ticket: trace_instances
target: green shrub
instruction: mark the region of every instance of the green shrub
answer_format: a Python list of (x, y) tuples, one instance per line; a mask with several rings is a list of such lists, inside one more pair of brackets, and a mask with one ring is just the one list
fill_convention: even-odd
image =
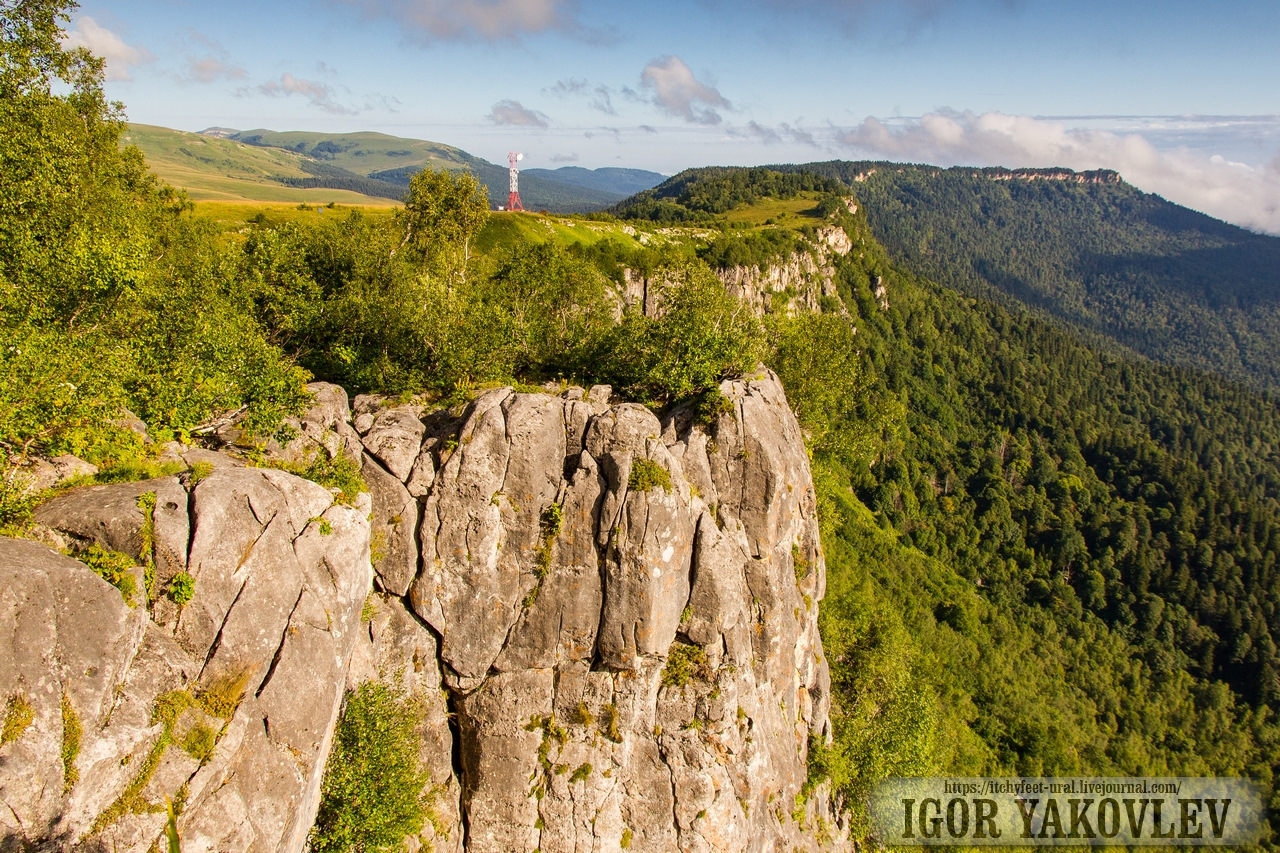
[(572, 784), (585, 781), (590, 776), (593, 771), (593, 766), (589, 763), (584, 763), (577, 768), (569, 778), (569, 783)]
[(180, 607), (184, 606), (191, 601), (194, 595), (195, 578), (186, 572), (180, 571), (171, 579), (169, 589), (169, 597)]
[(423, 828), (426, 808), (424, 789), (430, 777), (419, 761), (420, 738), (416, 731), (417, 715), (411, 702), (397, 697), (386, 685), (370, 681), (348, 695), (346, 707), (338, 724), (334, 745), (326, 766), (318, 815), (311, 837), (311, 850), (316, 852), (397, 850), (406, 837), (417, 833)]
[(672, 488), (672, 481), (668, 471), (653, 461), (646, 459), (634, 459), (628, 479), (628, 489), (642, 492), (657, 487), (663, 488), (665, 492), (670, 493)]

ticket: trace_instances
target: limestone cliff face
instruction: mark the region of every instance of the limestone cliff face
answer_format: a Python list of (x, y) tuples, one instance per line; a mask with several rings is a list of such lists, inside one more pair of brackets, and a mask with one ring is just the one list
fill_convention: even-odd
[[(781, 309), (789, 314), (820, 311), (820, 298), (837, 296), (834, 261), (836, 255), (845, 256), (852, 250), (852, 241), (841, 226), (827, 225), (817, 230), (816, 238), (807, 249), (792, 253), (770, 264), (732, 267), (716, 270), (731, 295), (742, 300), (758, 314)], [(656, 316), (661, 310), (662, 292), (665, 285), (660, 276), (651, 277), (634, 270), (625, 270), (622, 291), (622, 301), (625, 306), (636, 307), (648, 316)], [(850, 200), (849, 209), (856, 212), (856, 205)]]
[[(452, 851), (745, 851), (826, 849), (844, 844), (823, 789), (803, 798), (809, 738), (828, 735), (829, 680), (816, 622), (826, 576), (803, 437), (774, 375), (763, 372), (721, 385), (731, 407), (706, 425), (680, 410), (661, 420), (643, 406), (610, 403), (607, 387), (552, 394), (493, 389), (454, 413), (358, 397), (351, 411), (340, 388), (317, 385), (318, 407), (297, 425), (299, 439), (269, 452), (286, 457), (321, 448), (359, 458), (370, 491), (355, 508), (336, 505), (328, 491), (279, 471), (236, 467), (229, 457), (197, 484), (177, 479), (78, 490), (41, 508), (39, 521), (65, 544), (96, 542), (140, 556), (154, 540), (155, 573), (163, 582), (180, 570), (195, 576), (195, 598), (179, 612), (171, 603), (129, 610), (114, 591), (80, 564), (34, 543), (0, 541), (1, 624), (25, 625), (45, 610), (81, 614), (80, 619), (51, 619), (39, 652), (0, 633), (0, 689), (32, 695), (38, 710), (31, 732), (0, 748), (0, 833), (55, 849), (88, 839), (114, 850), (146, 850), (162, 829), (161, 816), (130, 811), (102, 826), (100, 816), (123, 794), (167, 728), (152, 715), (158, 696), (184, 689), (194, 696), (224, 673), (242, 674), (246, 692), (206, 765), (171, 746), (137, 802), (161, 802), (185, 784), (184, 850), (301, 850), (317, 804), (318, 786), (344, 687), (379, 678), (419, 697), (433, 821), (410, 846)], [(82, 710), (81, 780), (61, 794), (61, 695)], [(172, 728), (175, 737), (204, 720), (198, 702)], [(157, 495), (152, 522), (136, 506), (146, 491)]]
[[(224, 465), (197, 482), (172, 478), (78, 489), (39, 508), (38, 520), (55, 543), (76, 548), (96, 544), (153, 562), (154, 587), (163, 590), (180, 571), (195, 578), (194, 595), (183, 609), (165, 598), (143, 607), (144, 572), (138, 571), (135, 607), (82, 563), (34, 541), (0, 540), (0, 695), (31, 708), (31, 723), (0, 749), (0, 849), (147, 850), (162, 832), (164, 796), (181, 800), (184, 851), (300, 850), (315, 816), (320, 784), (369, 583), (369, 498), (350, 506), (337, 505), (328, 489), (279, 471), (244, 468), (221, 456)], [(194, 739), (202, 733), (211, 749), (203, 751)]]

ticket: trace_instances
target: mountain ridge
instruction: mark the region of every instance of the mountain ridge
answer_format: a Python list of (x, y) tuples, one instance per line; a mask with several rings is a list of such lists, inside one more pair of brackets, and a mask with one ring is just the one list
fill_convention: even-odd
[[(141, 149), (157, 175), (198, 199), (241, 199), (271, 201), (340, 201), (385, 204), (401, 200), (414, 173), (423, 168), (471, 170), (486, 185), (491, 206), (498, 208), (507, 204), (507, 168), (487, 161), (454, 146), (370, 131), (334, 134), (305, 131), (241, 130), (215, 126), (195, 134), (156, 126), (130, 124), (127, 139)], [(665, 177), (657, 173), (612, 167), (590, 170), (579, 167), (556, 169), (530, 169), (521, 174), (521, 193), (525, 208), (563, 213), (590, 212), (608, 207), (642, 187), (660, 182)]]

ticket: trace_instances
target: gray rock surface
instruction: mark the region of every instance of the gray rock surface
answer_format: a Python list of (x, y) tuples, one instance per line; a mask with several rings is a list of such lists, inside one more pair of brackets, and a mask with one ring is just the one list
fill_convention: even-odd
[[(800, 802), (810, 738), (828, 736), (829, 680), (816, 623), (826, 579), (812, 481), (800, 430), (775, 376), (765, 371), (720, 386), (732, 406), (707, 425), (680, 409), (662, 420), (640, 405), (612, 402), (609, 387), (538, 393), (490, 389), (459, 412), (432, 412), (393, 400), (358, 396), (350, 413), (341, 389), (317, 387), (315, 409), (299, 420), (299, 438), (267, 455), (324, 452), (359, 457), (369, 490), (354, 506), (335, 505), (329, 490), (277, 470), (241, 467), (229, 456), (208, 458), (210, 474), (76, 490), (42, 506), (36, 515), (47, 540), (75, 550), (96, 542), (147, 562), (159, 593), (179, 571), (195, 577), (195, 596), (184, 608), (163, 597), (130, 611), (117, 592), (76, 561), (29, 542), (0, 542), (0, 692), (30, 691), (36, 712), (30, 731), (0, 750), (0, 827), (11, 837), (63, 846), (90, 843), (112, 850), (146, 850), (163, 828), (159, 815), (134, 806), (186, 792), (181, 827), (186, 851), (302, 850), (319, 802), (319, 786), (345, 690), (379, 679), (416, 707), (430, 821), (406, 849), (484, 853), (598, 851), (809, 851), (846, 848), (824, 788)], [(243, 699), (225, 721), (197, 703), (166, 724), (154, 715), (158, 698), (181, 691), (192, 697), (230, 680), (243, 685)], [(62, 694), (84, 720), (79, 782), (61, 793)], [(213, 754), (198, 759), (174, 745), (147, 761), (166, 730), (177, 739), (202, 724), (220, 732)], [(101, 819), (151, 764), (130, 808)]]
[[(130, 609), (118, 592), (83, 564), (33, 541), (0, 539), (0, 696), (23, 696), (34, 708), (33, 722), (21, 736), (0, 748), (0, 846), (29, 845), (45, 849), (147, 850), (163, 832), (163, 797), (185, 801), (179, 824), (187, 851), (301, 850), (316, 813), (322, 775), (370, 582), (368, 496), (351, 506), (336, 505), (329, 490), (281, 471), (228, 466), (215, 469), (189, 491), (177, 478), (89, 487), (71, 492), (41, 506), (36, 517), (48, 535), (78, 549), (94, 544), (129, 554), (152, 567), (154, 593), (162, 593), (179, 570), (195, 577), (194, 595), (184, 608), (161, 597)], [(79, 723), (80, 739), (72, 764), (79, 778), (64, 772), (69, 716)], [(207, 755), (180, 745), (194, 730), (206, 727), (216, 743)], [(154, 496), (154, 509), (144, 510), (142, 496)], [(167, 724), (159, 709), (177, 708)]]
[[(679, 411), (663, 422), (642, 406), (608, 403), (608, 391), (557, 396), (500, 389), (479, 396), (464, 414), (456, 448), (437, 450), (435, 477), (423, 500), (421, 569), (407, 600), (439, 639), (443, 682), (455, 698), (467, 851), (569, 851), (615, 849), (666, 851), (817, 850), (817, 822), (839, 829), (821, 790), (798, 809), (809, 737), (828, 733), (829, 681), (816, 626), (825, 577), (813, 488), (802, 437), (776, 378), (764, 370), (758, 376), (722, 384), (733, 411), (704, 426)], [(655, 468), (667, 473), (669, 484), (653, 481)], [(843, 844), (836, 831), (826, 846)]]

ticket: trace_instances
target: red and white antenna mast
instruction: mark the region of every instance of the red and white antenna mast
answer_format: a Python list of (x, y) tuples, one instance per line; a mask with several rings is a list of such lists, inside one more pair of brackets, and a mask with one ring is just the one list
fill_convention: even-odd
[(518, 183), (518, 168), (517, 163), (523, 159), (523, 153), (511, 152), (509, 155), (509, 193), (507, 209), (511, 211), (522, 211), (524, 210), (520, 197)]

